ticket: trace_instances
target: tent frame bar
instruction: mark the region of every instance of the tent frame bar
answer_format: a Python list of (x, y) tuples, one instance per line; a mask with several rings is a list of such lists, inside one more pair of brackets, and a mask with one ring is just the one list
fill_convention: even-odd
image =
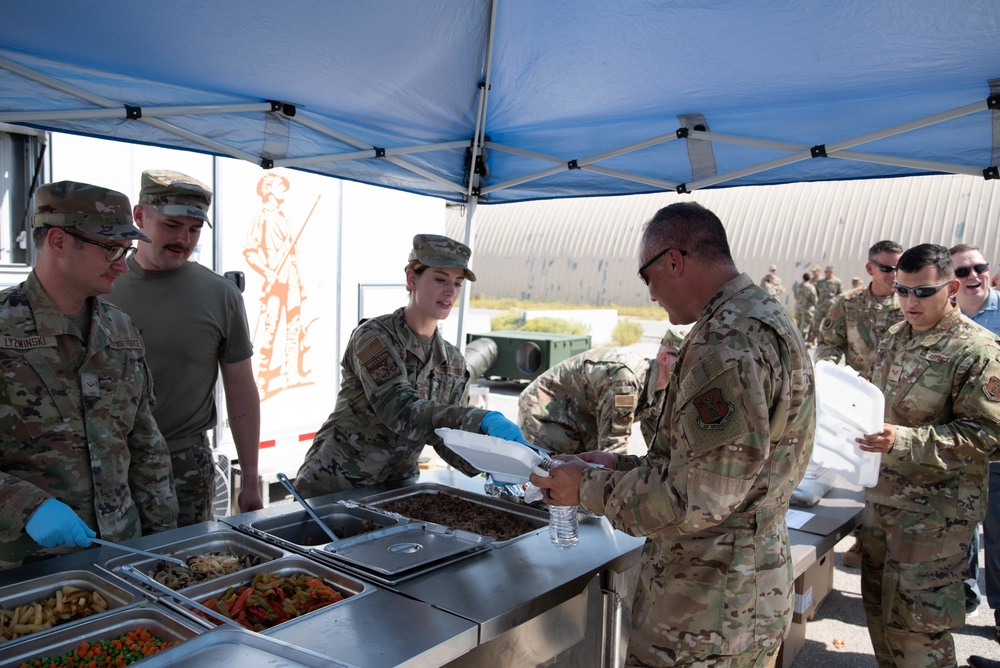
[[(982, 167), (899, 157), (848, 150), (853, 147), (937, 124), (989, 109), (987, 99), (831, 143), (808, 147), (792, 143), (689, 129), (661, 135), (583, 158), (567, 159), (486, 141), (486, 113), (489, 91), (495, 24), (498, 0), (493, 0), (490, 10), (490, 22), (479, 92), (475, 131), (472, 140), (456, 140), (416, 146), (388, 148), (374, 146), (320, 123), (299, 110), (286, 113), (272, 102), (154, 107), (131, 106), (113, 101), (0, 57), (0, 67), (26, 79), (94, 105), (97, 109), (75, 109), (44, 112), (7, 112), (0, 114), (0, 122), (33, 123), (56, 121), (109, 119), (137, 120), (219, 154), (270, 167), (293, 167), (371, 159), (382, 159), (464, 197), (472, 212), (481, 196), (577, 169), (659, 188), (690, 192), (818, 157), (827, 157), (928, 171), (984, 176), (996, 173), (995, 166)], [(332, 154), (271, 159), (255, 156), (163, 121), (159, 117), (261, 112), (281, 113), (289, 120), (350, 146), (356, 150)], [(634, 174), (594, 164), (680, 139), (741, 145), (790, 152), (785, 156), (679, 185), (651, 175)], [(485, 148), (553, 164), (549, 167), (484, 187), (476, 166)], [(407, 161), (402, 155), (466, 148), (471, 156), (466, 184), (459, 184)], [(467, 243), (473, 230), (467, 226)]]

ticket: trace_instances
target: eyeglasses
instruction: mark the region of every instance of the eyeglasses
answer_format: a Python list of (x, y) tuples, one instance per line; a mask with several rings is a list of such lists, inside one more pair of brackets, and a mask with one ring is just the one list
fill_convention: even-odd
[(64, 232), (83, 242), (100, 247), (106, 250), (106, 260), (110, 262), (116, 262), (124, 257), (126, 260), (134, 254), (138, 249), (134, 246), (126, 246), (105, 244), (88, 238), (74, 232), (69, 228), (62, 228)]
[(666, 248), (655, 255), (640, 267), (637, 273), (638, 276), (646, 286), (650, 285), (648, 279), (645, 275), (645, 271), (655, 262), (671, 250), (677, 250), (683, 256), (687, 255), (686, 251), (672, 248)]
[(980, 263), (982, 264), (977, 264), (967, 267), (959, 267), (954, 269), (955, 276), (958, 278), (967, 278), (973, 270), (977, 274), (983, 274), (987, 272), (989, 268), (989, 263)]
[(938, 292), (944, 287), (951, 284), (953, 279), (951, 279), (937, 285), (930, 286), (908, 287), (899, 285), (898, 283), (894, 284), (894, 288), (897, 294), (902, 298), (908, 298), (911, 292), (918, 298), (926, 298), (932, 296)]
[(897, 271), (897, 267), (895, 266), (885, 265), (880, 263), (873, 259), (869, 259), (869, 262), (877, 266), (880, 271), (884, 273), (891, 273)]

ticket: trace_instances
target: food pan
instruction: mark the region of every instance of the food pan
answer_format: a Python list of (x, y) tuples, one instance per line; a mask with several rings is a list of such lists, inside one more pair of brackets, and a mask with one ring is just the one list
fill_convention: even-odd
[(358, 503), (388, 511), (387, 504), (397, 501), (403, 501), (427, 495), (443, 494), (470, 502), (482, 508), (479, 518), (489, 518), (491, 511), (513, 519), (523, 521), (526, 531), (510, 538), (498, 533), (493, 533), (496, 527), (484, 522), (485, 526), (455, 525), (426, 517), (409, 517), (414, 520), (443, 523), (450, 528), (482, 534), (494, 539), (493, 548), (502, 547), (523, 536), (533, 534), (536, 530), (548, 527), (548, 513), (522, 504), (516, 504), (455, 488), (432, 483), (422, 483), (361, 498)]
[(128, 585), (108, 579), (96, 571), (82, 569), (50, 574), (0, 588), (0, 608), (12, 612), (19, 606), (42, 602), (54, 596), (64, 585), (99, 593), (108, 603), (108, 610), (75, 620), (60, 622), (57, 626), (39, 631), (11, 640), (4, 641), (4, 636), (0, 633), (0, 644), (19, 643), (37, 635), (50, 633), (56, 629), (109, 614), (114, 610), (128, 605), (142, 599), (141, 592)]
[[(268, 543), (257, 540), (245, 534), (232, 530), (214, 531), (173, 542), (167, 543), (150, 548), (151, 551), (182, 559), (210, 553), (220, 553), (242, 558), (249, 557), (264, 563), (287, 556), (288, 552)], [(159, 562), (155, 559), (133, 554), (124, 554), (101, 563), (98, 565), (118, 576), (116, 569), (123, 565), (127, 564), (153, 577), (158, 570)], [(176, 567), (172, 570), (182, 579), (172, 578), (161, 582), (178, 591), (184, 591), (197, 584), (214, 579), (202, 573), (191, 572), (187, 573), (180, 567)], [(185, 584), (183, 578), (188, 576), (192, 579)]]
[(273, 668), (277, 666), (292, 668), (302, 667), (321, 668), (349, 665), (276, 639), (246, 630), (226, 627), (220, 627), (196, 637), (186, 642), (153, 655), (142, 663), (143, 668), (163, 668), (177, 666), (190, 666), (196, 668), (207, 666), (238, 666), (242, 668)]
[(88, 618), (77, 624), (58, 627), (49, 633), (31, 636), (23, 642), (13, 643), (4, 646), (4, 650), (0, 655), (0, 668), (12, 668), (31, 660), (61, 656), (76, 649), (85, 641), (91, 643), (98, 641), (115, 639), (140, 627), (147, 629), (154, 636), (165, 641), (183, 641), (205, 630), (195, 622), (150, 604), (134, 604), (100, 617)]
[[(269, 540), (286, 549), (301, 554), (307, 554), (312, 547), (320, 547), (331, 542), (327, 533), (302, 509), (281, 515), (251, 521), (241, 528), (249, 527), (251, 534), (260, 538)], [(313, 509), (317, 514), (340, 539), (346, 539), (394, 526), (402, 522), (400, 518), (369, 509), (335, 503)]]
[[(373, 587), (320, 563), (300, 555), (289, 555), (265, 564), (233, 574), (211, 580), (185, 590), (184, 595), (197, 602), (202, 603), (212, 598), (221, 596), (230, 588), (237, 589), (249, 585), (257, 574), (262, 572), (278, 574), (287, 577), (297, 573), (305, 573), (323, 581), (344, 596), (342, 600), (283, 623), (288, 624), (302, 618), (332, 610), (349, 603), (352, 598), (375, 591)], [(272, 628), (277, 628), (284, 625), (279, 624)], [(273, 629), (266, 629), (265, 633)]]

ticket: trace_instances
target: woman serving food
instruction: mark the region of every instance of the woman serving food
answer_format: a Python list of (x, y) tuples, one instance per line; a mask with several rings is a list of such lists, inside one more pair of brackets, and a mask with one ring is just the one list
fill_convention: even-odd
[(438, 322), (448, 317), (465, 281), (477, 280), (468, 265), (472, 253), (466, 245), (442, 235), (417, 234), (405, 269), (408, 304), (392, 313), (364, 321), (353, 331), (342, 362), (342, 386), (333, 412), (316, 435), (294, 482), (301, 495), (308, 497), (401, 480), (418, 474), (418, 458), (425, 444), (431, 444), (446, 462), (469, 476), (479, 472), (445, 446), (433, 430), (442, 427), (482, 433), (504, 439), (525, 442), (519, 428), (499, 413), (465, 406), (468, 378), (464, 356), (437, 331)]

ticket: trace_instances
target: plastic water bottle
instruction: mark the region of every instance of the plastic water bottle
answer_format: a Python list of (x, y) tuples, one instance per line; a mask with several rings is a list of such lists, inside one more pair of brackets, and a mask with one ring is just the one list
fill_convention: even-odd
[[(549, 532), (551, 544), (560, 549), (570, 549), (577, 546), (579, 542), (579, 533), (578, 506), (564, 506), (548, 505), (550, 515), (549, 524)], [(559, 464), (557, 461), (546, 459), (537, 466), (546, 471)]]
[(551, 544), (560, 549), (569, 549), (577, 546), (579, 542), (578, 527), (578, 506), (550, 506), (549, 532)]

